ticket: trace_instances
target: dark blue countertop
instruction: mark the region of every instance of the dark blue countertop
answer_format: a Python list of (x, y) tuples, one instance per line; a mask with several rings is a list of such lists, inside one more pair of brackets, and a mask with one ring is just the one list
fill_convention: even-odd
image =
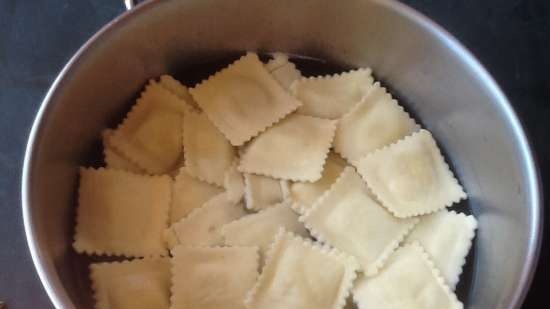
[[(6, 301), (9, 309), (38, 308), (52, 308), (33, 267), (24, 236), (20, 202), (20, 176), (25, 144), (34, 115), (47, 89), (70, 56), (99, 28), (123, 11), (122, 0), (40, 0), (32, 1), (0, 0), (0, 233), (0, 300)], [(495, 78), (509, 97), (527, 130), (539, 160), (543, 181), (550, 180), (550, 54), (550, 1), (546, 0), (444, 0), (405, 0), (405, 2), (429, 16), (453, 34), (473, 52)], [(550, 283), (550, 266), (544, 263), (550, 259), (550, 246), (544, 246), (535, 279), (524, 308), (538, 308), (537, 302), (547, 303), (545, 293)]]

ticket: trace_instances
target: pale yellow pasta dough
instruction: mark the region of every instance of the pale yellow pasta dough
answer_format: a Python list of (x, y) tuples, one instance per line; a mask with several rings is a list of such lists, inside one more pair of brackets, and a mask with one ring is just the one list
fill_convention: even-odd
[(180, 82), (169, 75), (162, 75), (159, 81), (160, 85), (175, 95), (179, 98), (183, 100), (192, 107), (196, 109), (198, 107), (196, 103), (190, 94), (188, 88), (180, 83)]
[(319, 246), (282, 230), (278, 234), (272, 248), (270, 249), (266, 263), (256, 284), (247, 296), (245, 302), (246, 309), (272, 309), (289, 308), (312, 309), (339, 309), (343, 307), (356, 275), (357, 264), (353, 259), (328, 248)]
[(102, 133), (102, 138), (104, 158), (105, 164), (107, 168), (118, 169), (138, 174), (145, 174), (146, 172), (136, 164), (126, 158), (115, 149), (109, 145), (109, 140), (112, 135), (114, 131), (110, 129), (105, 129)]
[(418, 241), (426, 250), (448, 285), (453, 290), (458, 282), (467, 255), (470, 249), (477, 225), (476, 219), (472, 216), (457, 213), (453, 211), (442, 210), (433, 214), (428, 215), (422, 218), (420, 222), (413, 230), (407, 238), (408, 242)]
[(120, 170), (98, 169), (100, 170), (80, 168), (80, 182), (78, 202), (76, 234), (73, 246), (76, 251), (82, 253), (114, 255), (121, 255), (129, 257), (160, 256), (166, 254), (163, 238), (163, 231), (167, 226), (171, 194), (172, 179), (167, 176), (145, 176), (133, 174)]
[(277, 53), (272, 58), (265, 66), (266, 68), (271, 74), (281, 85), (284, 89), (289, 90), (293, 82), (301, 78), (302, 77), (301, 73), (292, 62), (290, 62), (285, 54)]
[(222, 133), (228, 138), (233, 145), (241, 145), (283, 117), (296, 109), (301, 103), (289, 94), (268, 72), (256, 54), (252, 53), (247, 54), (229, 66), (190, 90), (191, 94), (199, 105)]
[(187, 216), (191, 211), (202, 206), (202, 205), (213, 197), (223, 192), (223, 190), (218, 187), (199, 180), (189, 175), (184, 167), (180, 169), (179, 173), (175, 178), (173, 190), (173, 196), (171, 206), (170, 217), (170, 221), (172, 224)]
[(365, 275), (372, 276), (376, 274), (390, 254), (396, 249), (400, 242), (418, 222), (417, 218), (402, 219), (392, 216), (389, 212), (370, 197), (365, 183), (352, 167), (347, 167), (333, 185), (300, 219), (317, 240), (325, 242), (338, 249), (355, 257), (361, 265)]
[(282, 120), (247, 144), (241, 159), (239, 170), (246, 173), (258, 174), (280, 179), (299, 181), (315, 181), (319, 179), (334, 136), (336, 121), (301, 115), (293, 114)]
[(416, 243), (398, 249), (389, 259), (386, 265), (377, 276), (370, 278), (361, 278), (357, 281), (353, 290), (353, 297), (359, 309), (391, 309), (400, 308), (423, 309), (462, 309), (463, 305), (458, 301), (455, 295), (444, 282), (435, 269), (420, 245)]
[(208, 201), (201, 207), (194, 210), (186, 217), (175, 223), (165, 232), (164, 237), (170, 248), (174, 246), (176, 243), (186, 245), (218, 245), (223, 244), (223, 237), (220, 230), (222, 226), (243, 216), (246, 214), (243, 209), (242, 204), (236, 204), (229, 200), (226, 193), (221, 193)]
[(395, 142), (404, 137), (419, 129), (415, 122), (391, 96), (379, 83), (375, 83), (364, 99), (349, 112), (340, 119), (336, 132), (334, 140), (334, 149), (345, 158), (352, 162), (377, 149)]
[(284, 197), (281, 181), (270, 177), (251, 174), (244, 174), (245, 190), (245, 208), (253, 210), (261, 210), (272, 206), (283, 201)]
[(278, 52), (274, 52), (272, 56), (272, 60), (271, 58), (265, 65), (265, 67), (269, 72), (273, 72), (273, 71), (286, 65), (289, 61), (289, 59), (287, 55), (283, 53)]
[(228, 198), (235, 203), (239, 202), (243, 199), (245, 192), (245, 184), (243, 174), (239, 172), (237, 168), (238, 160), (236, 160), (232, 166), (227, 170), (224, 179), (224, 186), (226, 190)]
[(299, 212), (303, 213), (312, 206), (315, 201), (327, 190), (328, 190), (341, 173), (346, 165), (345, 161), (337, 155), (333, 153), (329, 153), (320, 179), (312, 183), (310, 182), (292, 182), (289, 186), (289, 197), (293, 202), (292, 208)]
[(338, 119), (364, 98), (372, 86), (373, 82), (370, 69), (358, 69), (335, 75), (304, 78), (298, 80), (292, 84), (291, 91), (297, 99), (303, 102), (302, 106), (298, 108), (297, 112), (301, 114), (330, 119)]
[(110, 144), (123, 155), (148, 172), (154, 174), (161, 174), (171, 171), (175, 166), (182, 152), (182, 127), (183, 115), (189, 108), (185, 102), (160, 86), (155, 82), (151, 81), (121, 125), (119, 125), (110, 139)]
[(138, 259), (130, 261), (106, 263), (95, 263), (90, 266), (92, 285), (96, 302), (95, 309), (148, 309), (153, 308), (164, 309), (168, 309), (170, 304), (170, 262), (169, 258), (158, 258), (156, 259)]
[(253, 285), (258, 275), (258, 253), (256, 247), (195, 247), (177, 246), (172, 252), (173, 256), (172, 261), (173, 266), (171, 309), (221, 309), (244, 309), (243, 300), (247, 292)]
[(230, 245), (258, 246), (262, 255), (266, 253), (275, 236), (281, 227), (288, 231), (304, 237), (308, 237), (308, 233), (303, 224), (298, 221), (298, 216), (290, 207), (287, 203), (282, 203), (256, 213), (245, 216), (235, 221), (229, 223), (223, 226), (221, 232), (224, 237), (225, 244)]
[(397, 217), (407, 217), (429, 213), (448, 207), (462, 199), (466, 198), (466, 195), (444, 160), (430, 132), (426, 130), (422, 130), (396, 143), (367, 155), (357, 163), (358, 171), (363, 177), (373, 192), (382, 203), (386, 207)]
[(185, 156), (185, 165), (189, 174), (199, 179), (222, 187), (224, 183), (225, 174), (232, 164), (235, 158), (235, 149), (223, 135), (216, 128), (210, 121), (204, 113), (187, 112), (184, 118), (184, 137), (183, 141)]

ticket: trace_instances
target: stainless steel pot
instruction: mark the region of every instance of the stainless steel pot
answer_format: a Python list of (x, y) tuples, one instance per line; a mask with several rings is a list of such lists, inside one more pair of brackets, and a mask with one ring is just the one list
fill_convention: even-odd
[(251, 50), (280, 51), (320, 58), (352, 66), (371, 66), (377, 74), (436, 137), (469, 194), (469, 207), (480, 221), (469, 276), (463, 276), (466, 283), (463, 294), (469, 308), (519, 308), (529, 286), (538, 255), (541, 226), (541, 208), (540, 185), (534, 159), (522, 128), (508, 101), (494, 81), (470, 53), (451, 36), (424, 16), (393, 0), (353, 0), (343, 1), (321, 0), (235, 0), (166, 0), (146, 3), (124, 14), (106, 26), (86, 43), (64, 68), (46, 96), (34, 123), (26, 152), (22, 192), (25, 227), (29, 246), (37, 271), (53, 303), (59, 308), (91, 308), (86, 265), (89, 261), (76, 255), (71, 248), (78, 166), (87, 163), (97, 144), (101, 129), (115, 124), (146, 80), (166, 72), (177, 72), (191, 64), (237, 51)]

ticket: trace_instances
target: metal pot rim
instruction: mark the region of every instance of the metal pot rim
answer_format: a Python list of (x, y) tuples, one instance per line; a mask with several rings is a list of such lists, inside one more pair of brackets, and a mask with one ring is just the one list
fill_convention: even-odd
[[(531, 208), (535, 210), (530, 223), (530, 235), (527, 256), (522, 268), (518, 286), (511, 298), (510, 308), (519, 308), (525, 299), (533, 278), (540, 252), (542, 240), (543, 217), (542, 196), (542, 183), (533, 151), (522, 125), (509, 101), (495, 81), (475, 57), (453, 36), (423, 14), (396, 0), (370, 0), (397, 12), (402, 17), (413, 21), (443, 42), (477, 74), (479, 78), (490, 90), (497, 100), (511, 126), (515, 138), (520, 146), (524, 164), (525, 171), (529, 180), (528, 196), (532, 202)], [(51, 86), (43, 100), (37, 113), (29, 135), (24, 158), (21, 193), (25, 234), (33, 262), (40, 279), (50, 299), (56, 308), (75, 307), (66, 293), (57, 275), (51, 270), (50, 261), (43, 258), (41, 245), (37, 242), (33, 224), (33, 215), (30, 208), (31, 200), (31, 182), (38, 140), (40, 140), (43, 123), (58, 94), (63, 91), (64, 85), (74, 73), (74, 68), (78, 67), (82, 61), (100, 43), (108, 39), (108, 35), (122, 27), (132, 19), (148, 11), (160, 2), (149, 0), (125, 12), (104, 26), (89, 39), (75, 54), (62, 69)]]

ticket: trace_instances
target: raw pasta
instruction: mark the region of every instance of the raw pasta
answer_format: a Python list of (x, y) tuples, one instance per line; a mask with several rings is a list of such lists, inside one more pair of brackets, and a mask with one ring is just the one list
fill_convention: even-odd
[[(115, 130), (106, 129), (102, 132), (105, 169), (81, 168), (75, 232), (73, 246), (76, 251), (107, 262), (91, 264), (90, 269), (96, 309), (138, 308), (205, 309), (386, 309), (410, 308), (433, 309), (463, 309), (453, 292), (474, 238), (477, 224), (475, 218), (444, 209), (467, 196), (445, 162), (430, 132), (421, 129), (379, 82), (374, 82), (370, 69), (364, 68), (328, 76), (304, 77), (287, 55), (275, 52), (265, 65), (255, 53), (248, 53), (232, 64), (196, 85), (184, 85), (167, 74), (150, 82), (123, 121)], [(112, 262), (114, 258), (131, 260)]]
[(327, 76), (303, 78), (292, 84), (291, 91), (303, 104), (297, 112), (301, 114), (330, 119), (338, 119), (348, 111), (355, 105), (363, 100), (364, 96), (368, 93), (372, 86), (373, 82), (370, 69), (360, 69), (338, 74)]
[(190, 90), (192, 96), (220, 131), (225, 135), (232, 145), (241, 145), (299, 107), (301, 103), (290, 95), (268, 72), (256, 54), (252, 53), (247, 54), (223, 70), (217, 73)]
[(390, 254), (394, 251), (402, 240), (418, 222), (417, 218), (402, 219), (394, 217), (385, 209), (370, 197), (366, 185), (353, 168), (347, 167), (333, 185), (300, 219), (317, 240), (328, 243), (332, 246), (357, 258), (366, 276), (372, 276), (376, 274)]
[(306, 210), (310, 208), (317, 199), (327, 190), (328, 190), (344, 169), (346, 165), (346, 162), (336, 154), (330, 153), (327, 158), (322, 174), (321, 178), (315, 182), (292, 182), (288, 187), (289, 192), (288, 193), (290, 200), (293, 202), (292, 207), (298, 212), (303, 214)]
[[(251, 141), (244, 150), (239, 167), (239, 171), (269, 176), (274, 178), (298, 181), (315, 181), (319, 179), (333, 139), (336, 123), (335, 121), (301, 115), (293, 114), (282, 120), (277, 124)], [(273, 151), (277, 149), (285, 151)]]
[(421, 246), (417, 242), (398, 249), (390, 258), (378, 276), (370, 278), (360, 278), (353, 289), (353, 297), (359, 309), (384, 309), (407, 308), (440, 309), (462, 309), (463, 305), (457, 300), (456, 296), (444, 282)]
[(345, 158), (352, 162), (377, 149), (395, 142), (417, 130), (418, 126), (384, 88), (377, 82), (369, 91), (363, 100), (358, 104), (349, 112), (340, 119), (335, 135), (334, 142), (334, 149)]
[(277, 235), (274, 243), (268, 254), (267, 262), (263, 268), (260, 276), (254, 287), (249, 293), (245, 301), (246, 309), (269, 309), (288, 308), (317, 309), (321, 308), (332, 309), (342, 309), (356, 275), (357, 265), (354, 259), (333, 250), (319, 246), (285, 231), (281, 229)]
[(117, 127), (109, 141), (114, 148), (137, 165), (152, 174), (162, 174), (174, 169), (182, 151), (182, 127), (183, 115), (190, 107), (183, 101), (152, 80), (139, 99), (136, 104), (128, 114), (122, 124)]
[(90, 266), (92, 285), (96, 302), (95, 309), (148, 309), (153, 308), (164, 309), (168, 309), (170, 304), (170, 262), (169, 258), (159, 258), (155, 259), (144, 259), (120, 262), (100, 263), (95, 263)]
[(227, 197), (226, 193), (222, 193), (208, 200), (203, 206), (192, 211), (188, 216), (173, 224), (170, 228), (165, 231), (164, 236), (169, 247), (171, 248), (178, 244), (189, 245), (202, 245), (206, 246), (223, 244), (223, 238), (220, 231), (222, 226), (245, 215), (242, 204), (236, 204)]
[(172, 182), (169, 176), (147, 176), (132, 174), (124, 171), (105, 169), (91, 169), (81, 168), (76, 231), (73, 246), (77, 252), (94, 254), (119, 255), (130, 257), (163, 256), (167, 253), (162, 239), (163, 231), (167, 226), (171, 195), (171, 188)]
[(223, 192), (224, 191), (220, 188), (197, 179), (189, 175), (184, 167), (179, 170), (179, 174), (175, 177), (170, 214), (170, 222), (172, 224), (187, 216), (193, 210), (202, 206), (206, 202), (215, 196)]
[(184, 134), (183, 143), (185, 154), (185, 165), (188, 173), (199, 179), (212, 184), (223, 186), (225, 174), (235, 159), (235, 150), (233, 147), (208, 119), (204, 113), (187, 112), (184, 118)]
[(298, 222), (298, 216), (290, 207), (287, 203), (282, 203), (261, 211), (255, 214), (248, 215), (227, 224), (223, 226), (221, 232), (224, 238), (226, 245), (258, 246), (262, 255), (266, 253), (268, 248), (279, 229), (281, 227), (290, 232), (303, 237), (308, 237), (308, 233), (302, 223)]
[(283, 185), (280, 180), (265, 176), (250, 174), (244, 174), (245, 190), (245, 205), (247, 209), (255, 210), (259, 210), (267, 208), (283, 201), (284, 198)]
[(103, 151), (105, 164), (107, 168), (124, 170), (130, 172), (137, 174), (145, 174), (146, 172), (141, 168), (126, 158), (115, 149), (109, 145), (109, 141), (114, 131), (110, 129), (105, 129), (102, 133), (102, 141), (104, 149)]
[(256, 247), (195, 247), (177, 246), (172, 252), (173, 256), (172, 261), (173, 267), (171, 309), (186, 309), (190, 308), (211, 309), (244, 309), (243, 300), (247, 291), (252, 287), (258, 275), (258, 255)]
[(397, 217), (408, 217), (430, 213), (448, 207), (467, 196), (445, 162), (430, 132), (426, 130), (421, 130), (393, 144), (368, 155), (361, 159), (357, 164), (358, 171), (363, 177), (373, 192), (382, 203), (386, 207)]
[(436, 267), (440, 270), (443, 277), (453, 291), (458, 282), (466, 256), (470, 249), (477, 225), (475, 218), (469, 214), (469, 216), (451, 211), (443, 210), (424, 217), (407, 238), (408, 242), (418, 241), (425, 249), (432, 259)]

